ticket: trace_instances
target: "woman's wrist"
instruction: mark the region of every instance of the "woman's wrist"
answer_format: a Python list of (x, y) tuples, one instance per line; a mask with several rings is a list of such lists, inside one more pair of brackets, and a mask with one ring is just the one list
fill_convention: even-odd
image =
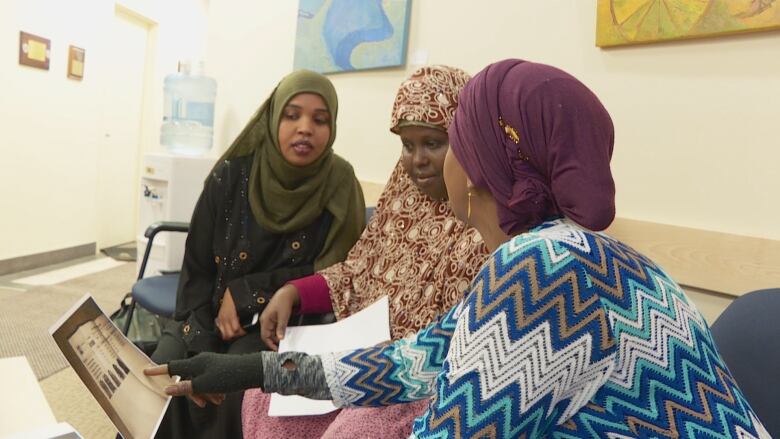
[(287, 283), (282, 287), (280, 292), (286, 296), (292, 303), (294, 308), (298, 308), (301, 302), (299, 288), (295, 284), (291, 283)]

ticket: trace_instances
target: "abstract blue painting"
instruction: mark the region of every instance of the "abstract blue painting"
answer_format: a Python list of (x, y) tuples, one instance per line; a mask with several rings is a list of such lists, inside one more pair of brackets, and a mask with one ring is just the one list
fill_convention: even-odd
[(410, 0), (300, 0), (297, 27), (294, 64), (295, 69), (305, 68), (322, 73), (329, 73), (370, 69), (403, 65), (405, 61), (408, 36), (408, 26), (410, 11)]

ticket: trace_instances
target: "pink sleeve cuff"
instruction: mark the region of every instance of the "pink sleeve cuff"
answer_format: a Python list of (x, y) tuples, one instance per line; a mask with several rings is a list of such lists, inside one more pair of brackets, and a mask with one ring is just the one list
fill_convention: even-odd
[(293, 285), (298, 289), (300, 298), (300, 303), (298, 311), (301, 314), (323, 314), (331, 312), (333, 310), (330, 298), (330, 290), (325, 279), (322, 275), (316, 273), (309, 276), (287, 282)]

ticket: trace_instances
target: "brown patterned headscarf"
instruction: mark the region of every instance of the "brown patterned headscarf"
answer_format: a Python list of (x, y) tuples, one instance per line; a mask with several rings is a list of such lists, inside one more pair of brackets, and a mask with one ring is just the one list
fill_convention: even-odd
[[(320, 271), (330, 287), (330, 297), (336, 317), (341, 319), (357, 312), (386, 295), (390, 303), (390, 332), (394, 340), (402, 338), (423, 328), (460, 301), (488, 254), (479, 233), (456, 218), (446, 201), (433, 200), (420, 190), (409, 177), (399, 160), (377, 203), (376, 211), (345, 261)], [(462, 70), (446, 66), (427, 66), (419, 69), (400, 85), (393, 107), (389, 130), (397, 134), (399, 128), (409, 125), (417, 125), (446, 131), (452, 121), (460, 92), (471, 77)]]
[(447, 130), (453, 118), (458, 102), (459, 93), (470, 79), (470, 75), (460, 69), (443, 65), (433, 65), (419, 68), (407, 79), (400, 86), (393, 105), (390, 129), (393, 133), (398, 134), (400, 128), (410, 125), (419, 125)]
[(359, 240), (351, 249), (345, 261), (334, 265), (319, 272), (326, 280), (331, 291), (330, 295), (336, 317), (341, 319), (363, 309), (385, 295), (389, 298), (391, 335), (395, 339), (402, 338), (423, 328), (460, 301), (472, 280), (487, 257), (488, 252), (476, 230), (467, 226), (455, 217), (448, 202), (433, 200), (418, 189), (398, 162), (377, 204), (376, 210)]
[[(336, 316), (340, 319), (359, 311), (385, 295), (389, 297), (391, 336), (397, 339), (418, 331), (459, 302), (488, 254), (479, 234), (456, 218), (447, 202), (431, 199), (414, 184), (399, 161), (378, 201), (376, 210), (359, 240), (352, 248), (345, 261), (321, 271), (331, 290), (331, 299)], [(446, 130), (452, 120), (458, 101), (458, 96), (470, 76), (458, 68), (437, 65), (422, 67), (400, 85), (391, 116), (391, 131), (397, 133), (399, 128), (408, 125), (418, 125)]]

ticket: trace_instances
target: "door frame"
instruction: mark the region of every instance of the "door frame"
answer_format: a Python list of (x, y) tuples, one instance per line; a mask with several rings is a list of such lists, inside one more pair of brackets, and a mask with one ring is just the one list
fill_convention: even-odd
[[(133, 178), (139, 188), (140, 182), (143, 156), (154, 144), (158, 132), (154, 127), (154, 113), (153, 108), (154, 96), (154, 78), (156, 67), (158, 32), (158, 23), (144, 15), (117, 2), (114, 4), (112, 20), (121, 19), (130, 21), (146, 30), (146, 38), (142, 84), (138, 133), (138, 143), (135, 156), (135, 168)], [(98, 231), (96, 235), (97, 249), (101, 249), (114, 244), (105, 242), (106, 238), (100, 231), (105, 219), (101, 210), (101, 203), (98, 197), (97, 213)], [(140, 188), (134, 203), (133, 218), (133, 234), (132, 241), (136, 240), (139, 233), (139, 212)], [(112, 50), (109, 46), (106, 50)]]

